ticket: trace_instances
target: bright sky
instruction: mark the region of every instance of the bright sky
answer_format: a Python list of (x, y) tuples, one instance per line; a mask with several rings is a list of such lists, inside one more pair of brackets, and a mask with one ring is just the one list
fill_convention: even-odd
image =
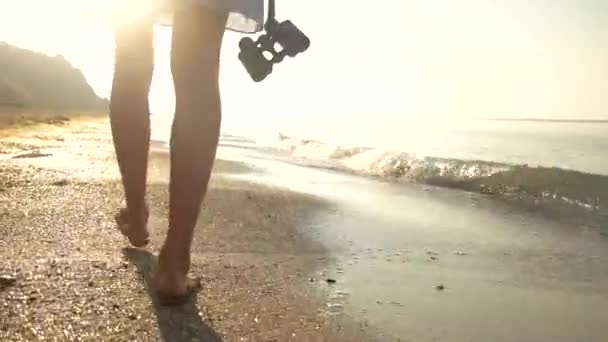
[[(222, 84), (224, 113), (245, 122), (250, 117), (280, 125), (301, 117), (303, 123), (317, 124), (330, 117), (336, 120), (365, 120), (374, 114), (388, 121), (400, 117), (533, 117), (556, 118), (608, 118), (608, 0), (384, 0), (368, 1), (358, 0), (304, 1), (278, 0), (278, 19), (290, 19), (312, 38), (311, 49), (304, 54), (278, 65), (266, 81), (256, 84), (251, 81), (237, 59), (239, 34), (228, 33), (223, 51)], [(110, 0), (0, 0), (0, 40), (53, 55), (61, 53), (83, 72), (98, 94), (108, 97), (112, 75), (113, 41), (100, 13), (85, 15), (71, 7), (56, 7), (63, 3), (108, 4)], [(170, 29), (159, 28), (156, 37), (156, 66), (151, 102), (153, 112), (173, 112), (173, 95), (168, 56)]]

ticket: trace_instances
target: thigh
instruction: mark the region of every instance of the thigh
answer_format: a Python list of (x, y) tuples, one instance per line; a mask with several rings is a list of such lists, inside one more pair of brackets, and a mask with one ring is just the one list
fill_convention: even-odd
[(227, 20), (227, 14), (209, 10), (201, 6), (197, 6), (187, 10), (180, 10), (175, 13), (173, 22), (171, 66), (176, 89), (176, 93), (181, 92), (184, 88), (201, 86), (205, 82), (217, 82), (219, 67), (220, 51)]

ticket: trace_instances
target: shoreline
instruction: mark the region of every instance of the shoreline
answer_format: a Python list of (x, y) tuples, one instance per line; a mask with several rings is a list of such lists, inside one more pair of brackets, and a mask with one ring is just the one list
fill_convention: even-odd
[[(189, 338), (207, 335), (226, 340), (292, 339), (296, 338), (335, 341), (371, 341), (348, 317), (326, 316), (322, 295), (310, 296), (310, 285), (328, 286), (323, 279), (311, 279), (311, 275), (332, 257), (328, 250), (316, 239), (308, 224), (319, 213), (331, 209), (331, 204), (319, 198), (282, 189), (227, 179), (222, 174), (250, 172), (246, 164), (218, 159), (193, 242), (193, 273), (204, 276), (204, 288), (193, 305), (176, 311), (156, 306), (153, 298), (143, 291), (145, 282), (153, 271), (155, 255), (163, 239), (166, 228), (168, 162), (165, 152), (151, 152), (149, 178), (151, 244), (148, 252), (129, 248), (111, 220), (115, 210), (122, 205), (122, 195), (107, 122), (80, 118), (61, 123), (43, 122), (35, 126), (16, 126), (0, 132), (6, 138), (0, 144), (3, 165), (0, 169), (0, 199), (3, 209), (0, 213), (0, 256), (6, 261), (0, 268), (0, 306), (7, 308), (7, 319), (2, 322), (0, 338), (10, 340), (29, 339), (39, 336), (67, 338), (73, 337), (159, 339), (176, 338), (182, 332)], [(24, 158), (11, 158), (24, 153)]]
[(492, 197), (452, 189), (414, 184), (396, 184), (307, 166), (263, 152), (256, 153), (247, 148), (226, 152), (237, 160), (245, 160), (268, 171), (256, 176), (234, 175), (235, 178), (256, 180), (264, 184), (280, 184), (293, 190), (327, 198), (338, 204), (338, 210), (321, 221), (323, 238), (339, 258), (323, 270), (320, 275), (328, 274), (337, 281), (330, 300), (337, 311), (344, 310), (361, 322), (379, 329), (387, 341), (401, 339), (416, 341), (482, 341), (505, 340), (538, 341), (603, 341), (607, 328), (594, 318), (605, 311), (608, 279), (604, 270), (608, 256), (605, 237), (596, 230), (576, 222), (568, 223), (544, 215), (539, 211), (521, 210)]
[(408, 153), (367, 147), (342, 146), (318, 141), (280, 135), (276, 145), (270, 144), (264, 146), (274, 152), (279, 159), (292, 164), (367, 178), (376, 181), (395, 185), (412, 184), (428, 188), (439, 188), (455, 190), (488, 197), (517, 209), (530, 212), (540, 212), (548, 218), (591, 226), (608, 234), (605, 228), (608, 209), (604, 204), (608, 195), (608, 175), (566, 168), (517, 164), (484, 160), (457, 159), (445, 157), (417, 157)]

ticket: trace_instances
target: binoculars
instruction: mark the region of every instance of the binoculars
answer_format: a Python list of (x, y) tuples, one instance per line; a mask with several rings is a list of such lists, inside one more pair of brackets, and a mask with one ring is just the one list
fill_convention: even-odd
[[(269, 8), (268, 19), (264, 26), (265, 32), (255, 41), (249, 37), (245, 37), (240, 40), (239, 45), (240, 51), (238, 57), (248, 73), (255, 82), (259, 82), (265, 79), (273, 70), (273, 65), (282, 62), (285, 56), (294, 57), (298, 54), (307, 50), (310, 45), (310, 41), (308, 37), (297, 28), (291, 21), (287, 20), (279, 23), (275, 18), (275, 11), (274, 0), (269, 0)], [(275, 48), (277, 44), (281, 47), (279, 51)]]

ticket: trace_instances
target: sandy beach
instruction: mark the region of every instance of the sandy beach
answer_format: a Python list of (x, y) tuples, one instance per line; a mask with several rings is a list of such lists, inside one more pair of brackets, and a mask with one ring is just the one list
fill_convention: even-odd
[(331, 203), (315, 196), (300, 194), (280, 188), (226, 179), (225, 175), (255, 171), (242, 163), (218, 160), (196, 233), (193, 249), (193, 274), (204, 276), (204, 288), (193, 302), (174, 310), (158, 306), (153, 295), (146, 291), (166, 229), (168, 162), (166, 151), (152, 150), (149, 179), (152, 244), (147, 250), (131, 249), (115, 228), (112, 217), (123, 202), (107, 118), (61, 118), (57, 120), (38, 119), (25, 125), (18, 120), (0, 130), (2, 141), (0, 145), (0, 259), (0, 340), (7, 341), (54, 340), (61, 341), (215, 341), (346, 341), (369, 340), (361, 327), (347, 317), (327, 314), (322, 298), (310, 294), (311, 285), (330, 286), (324, 278), (312, 278), (313, 272), (332, 258), (324, 246), (303, 230), (302, 225), (320, 212), (331, 210)]
[(111, 219), (123, 202), (107, 118), (72, 118), (12, 126), (1, 130), (0, 203), (0, 339), (11, 341), (47, 340), (284, 341), (431, 341), (604, 342), (608, 333), (608, 271), (608, 238), (604, 229), (589, 225), (587, 217), (570, 214), (567, 220), (536, 205), (513, 204), (490, 195), (420, 184), (398, 184), (306, 165), (299, 161), (277, 155), (240, 137), (225, 137), (221, 142), (210, 190), (203, 206), (193, 249), (193, 273), (204, 277), (204, 289), (192, 303), (178, 309), (161, 308), (146, 290), (166, 228), (168, 163), (166, 143), (153, 142), (149, 173), (152, 245), (147, 250), (130, 249)]

